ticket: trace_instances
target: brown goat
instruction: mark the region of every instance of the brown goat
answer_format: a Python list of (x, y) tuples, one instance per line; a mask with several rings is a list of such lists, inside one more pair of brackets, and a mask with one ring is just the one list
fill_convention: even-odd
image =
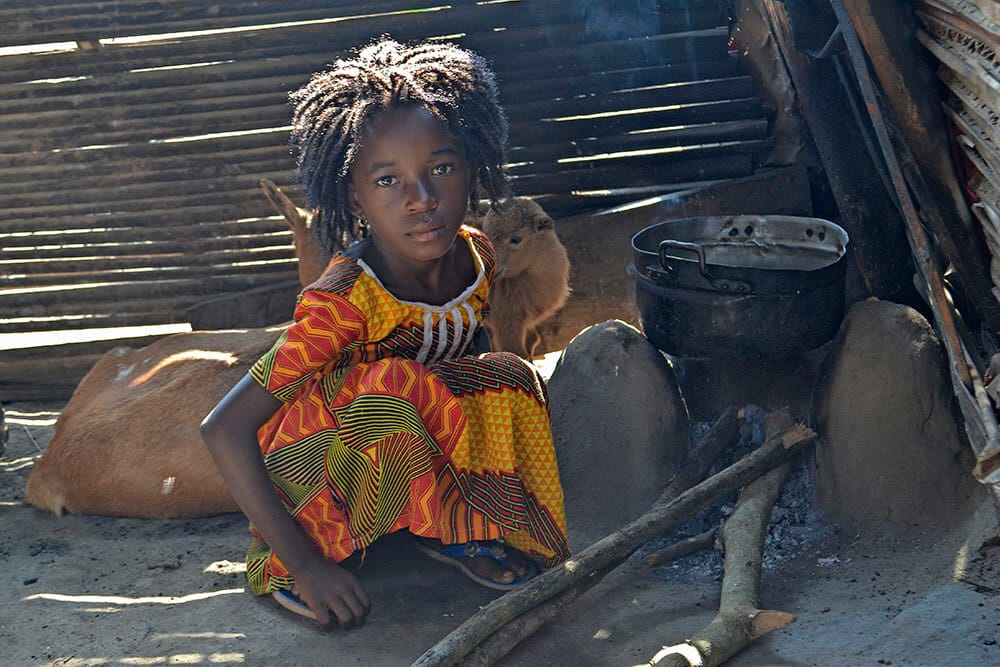
[(537, 326), (564, 305), (570, 292), (568, 282), (570, 266), (566, 250), (557, 237), (554, 222), (536, 202), (524, 197), (517, 197), (499, 203), (482, 218), (482, 228), (491, 240), (496, 250), (496, 272), (490, 295), (491, 310), (485, 323), (495, 350), (511, 352), (528, 359), (532, 357), (540, 341)]
[[(83, 378), (57, 421), (54, 436), (28, 478), (26, 490), (27, 502), (60, 515), (64, 512), (155, 518), (200, 516), (237, 510), (198, 432), (202, 419), (279, 336), (281, 325), (275, 327), (225, 331), (200, 331), (171, 335), (139, 350), (122, 347), (109, 350)], [(322, 274), (330, 257), (310, 230), (312, 216), (297, 206), (271, 181), (260, 182), (265, 194), (292, 229), (301, 285), (311, 284)]]
[(65, 512), (153, 518), (193, 517), (237, 510), (199, 434), (200, 421), (278, 337), (281, 327), (238, 331), (176, 333), (141, 349), (115, 348), (104, 355), (80, 383), (56, 423), (55, 432), (42, 457), (35, 464), (25, 487), (28, 503), (59, 515)]

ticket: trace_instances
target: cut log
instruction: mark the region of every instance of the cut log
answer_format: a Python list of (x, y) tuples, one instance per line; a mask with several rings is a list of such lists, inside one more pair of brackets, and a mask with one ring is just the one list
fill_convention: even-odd
[(725, 549), (724, 570), (719, 612), (710, 624), (683, 643), (664, 647), (648, 663), (660, 667), (711, 667), (721, 664), (756, 639), (772, 631), (786, 626), (796, 619), (793, 615), (780, 611), (758, 609), (763, 546), (772, 508), (790, 473), (792, 466), (790, 462), (781, 465), (751, 483), (740, 493), (734, 511), (721, 530), (721, 541)]
[(671, 530), (694, 514), (712, 505), (787, 459), (815, 440), (816, 434), (806, 426), (797, 426), (776, 437), (768, 439), (761, 447), (725, 469), (686, 491), (671, 502), (656, 505), (647, 513), (561, 564), (540, 575), (531, 582), (496, 599), (423, 654), (413, 665), (455, 665), (492, 634), (527, 611), (540, 605), (582, 582), (593, 586), (609, 571), (625, 560), (649, 540)]

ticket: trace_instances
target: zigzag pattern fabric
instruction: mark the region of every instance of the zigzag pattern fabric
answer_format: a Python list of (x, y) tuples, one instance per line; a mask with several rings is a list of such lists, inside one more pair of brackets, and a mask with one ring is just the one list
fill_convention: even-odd
[[(293, 324), (249, 372), (266, 389), (286, 403), (258, 432), (264, 461), (282, 502), (328, 558), (340, 562), (385, 534), (402, 529), (449, 544), (500, 538), (549, 566), (569, 557), (562, 495), (551, 436), (547, 393), (532, 365), (507, 352), (465, 356), (488, 308), (489, 279), (494, 265), (493, 249), (484, 235), (471, 228), (461, 228), (459, 240), (469, 245), (479, 272), (476, 281), (451, 303), (440, 306), (400, 301), (391, 295), (362, 260), (339, 255), (320, 279), (301, 293)], [(250, 589), (261, 595), (294, 584), (280, 559), (251, 527), (253, 539), (246, 559)]]

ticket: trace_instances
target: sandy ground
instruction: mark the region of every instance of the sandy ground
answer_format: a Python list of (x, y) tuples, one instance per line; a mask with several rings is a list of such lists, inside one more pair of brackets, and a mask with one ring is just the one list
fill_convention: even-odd
[[(406, 665), (498, 593), (480, 587), (419, 553), (400, 534), (384, 538), (370, 550), (360, 574), (374, 601), (373, 615), (363, 629), (323, 632), (265, 599), (254, 599), (246, 590), (240, 565), (247, 541), (246, 520), (234, 514), (195, 520), (158, 521), (85, 516), (56, 517), (23, 505), (23, 487), (34, 458), (45, 448), (61, 404), (16, 404), (8, 406), (12, 437), (0, 466), (0, 665), (316, 665), (345, 664)], [(974, 561), (974, 585), (955, 581), (955, 567), (973, 518), (957, 516), (953, 526), (872, 527), (863, 533), (848, 532), (817, 519), (802, 531), (772, 536), (781, 556), (769, 558), (761, 589), (761, 606), (795, 613), (797, 622), (755, 643), (728, 663), (736, 665), (1000, 665), (1000, 573), (995, 556)], [(675, 564), (651, 568), (635, 557), (569, 608), (559, 620), (513, 651), (504, 665), (643, 665), (662, 645), (677, 643), (712, 620), (718, 602), (720, 573), (718, 554), (694, 555)]]

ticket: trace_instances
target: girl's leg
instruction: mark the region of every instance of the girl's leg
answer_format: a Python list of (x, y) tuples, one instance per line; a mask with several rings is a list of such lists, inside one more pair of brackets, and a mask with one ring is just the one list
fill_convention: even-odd
[[(339, 562), (385, 533), (407, 528), (415, 534), (451, 545), (504, 538), (512, 552), (506, 567), (483, 555), (460, 562), (475, 573), (500, 583), (523, 576), (532, 566), (525, 553), (538, 562), (553, 564), (568, 556), (561, 494), (551, 438), (546, 399), (541, 383), (526, 363), (513, 355), (489, 355), (446, 362), (430, 368), (409, 360), (393, 358), (365, 364), (320, 379), (262, 433), (264, 460), (288, 508), (330, 558)], [(264, 543), (255, 541), (248, 556), (248, 576), (256, 593), (291, 587), (292, 583)]]
[(431, 366), (431, 371), (449, 388), (461, 410), (464, 423), (447, 461), (439, 470), (438, 477), (445, 522), (442, 527), (441, 539), (448, 544), (503, 537), (507, 545), (527, 554), (536, 561), (550, 565), (560, 562), (569, 556), (562, 496), (551, 433), (546, 391), (533, 366), (517, 356), (505, 353), (490, 353), (483, 355), (439, 362)]

